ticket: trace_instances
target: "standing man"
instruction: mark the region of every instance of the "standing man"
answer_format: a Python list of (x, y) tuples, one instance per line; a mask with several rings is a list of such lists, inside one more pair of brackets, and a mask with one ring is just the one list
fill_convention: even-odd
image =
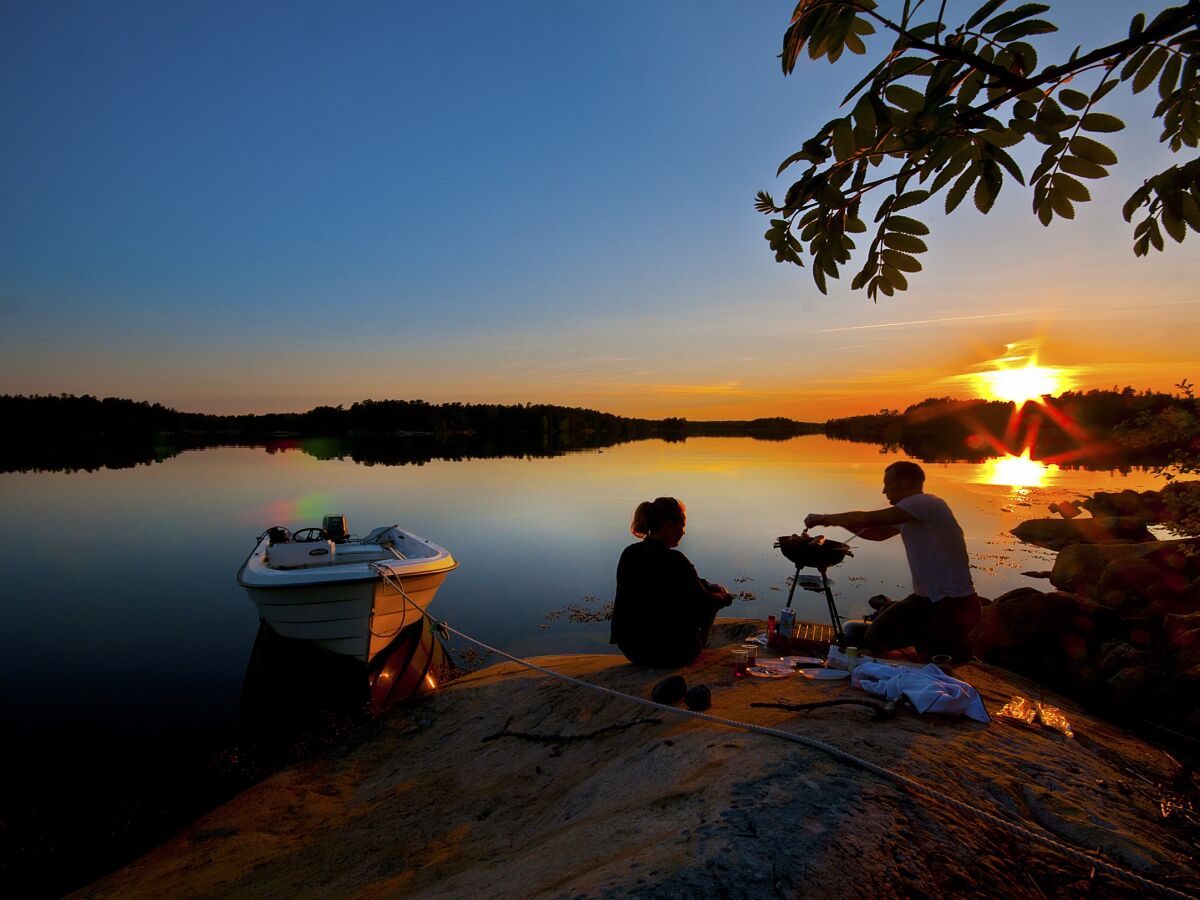
[(884, 470), (883, 492), (892, 506), (881, 510), (806, 515), (804, 527), (835, 526), (845, 528), (865, 540), (882, 541), (899, 534), (903, 542), (912, 578), (913, 594), (880, 610), (866, 632), (864, 642), (871, 651), (881, 652), (912, 645), (925, 658), (938, 654), (950, 655), (956, 663), (966, 661), (972, 656), (968, 635), (981, 618), (981, 605), (973, 584), (962, 530), (944, 499), (923, 492), (925, 474), (918, 464), (899, 460)]

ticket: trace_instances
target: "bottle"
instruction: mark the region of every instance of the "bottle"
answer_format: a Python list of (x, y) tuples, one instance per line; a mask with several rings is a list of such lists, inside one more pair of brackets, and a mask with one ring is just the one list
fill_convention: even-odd
[(776, 619), (774, 615), (769, 615), (767, 622), (767, 643), (769, 647), (774, 643), (776, 636)]

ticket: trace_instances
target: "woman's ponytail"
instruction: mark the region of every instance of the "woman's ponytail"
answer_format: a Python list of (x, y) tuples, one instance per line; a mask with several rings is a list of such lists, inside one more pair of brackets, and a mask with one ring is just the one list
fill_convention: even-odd
[(684, 508), (682, 503), (673, 497), (660, 497), (652, 501), (643, 501), (634, 509), (630, 529), (635, 536), (643, 538), (668, 523), (682, 520), (684, 515)]

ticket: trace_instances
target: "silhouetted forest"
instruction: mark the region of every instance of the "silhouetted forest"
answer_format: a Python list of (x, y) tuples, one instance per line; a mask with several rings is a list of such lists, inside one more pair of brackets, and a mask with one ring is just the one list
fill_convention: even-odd
[(437, 458), (454, 460), (501, 456), (546, 456), (651, 438), (679, 441), (691, 436), (745, 436), (773, 440), (820, 431), (823, 426), (779, 417), (731, 422), (691, 422), (682, 418), (655, 420), (624, 417), (589, 409), (540, 404), (433, 404), (420, 400), (364, 400), (347, 407), (319, 406), (305, 412), (226, 416), (182, 412), (143, 401), (89, 396), (18, 396), (0, 395), (0, 419), (17, 438), (0, 447), (0, 471), (119, 468), (166, 459), (185, 450), (226, 445), (265, 446), (269, 451), (296, 448), (321, 458), (350, 458), (367, 464), (421, 464)]

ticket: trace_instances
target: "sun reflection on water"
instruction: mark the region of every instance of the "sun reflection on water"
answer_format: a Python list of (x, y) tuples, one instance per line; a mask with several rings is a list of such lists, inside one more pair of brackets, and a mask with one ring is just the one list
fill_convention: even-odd
[(1020, 456), (1010, 455), (985, 460), (979, 467), (976, 478), (977, 483), (1008, 486), (1016, 488), (1041, 487), (1052, 481), (1058, 470), (1058, 466), (1030, 459), (1030, 452), (1027, 448)]

